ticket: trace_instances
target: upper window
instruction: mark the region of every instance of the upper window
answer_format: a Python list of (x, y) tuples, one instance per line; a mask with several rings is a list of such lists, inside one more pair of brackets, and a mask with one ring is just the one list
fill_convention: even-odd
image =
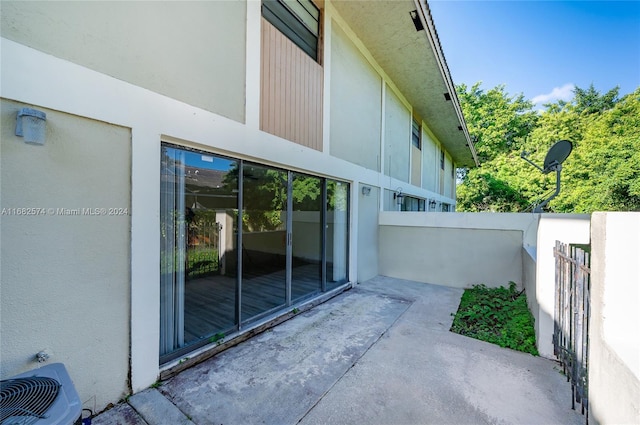
[(320, 24), (320, 11), (311, 0), (262, 0), (262, 13), (263, 17), (317, 62), (318, 58), (318, 43)]
[(445, 168), (445, 154), (444, 150), (441, 150), (440, 153), (440, 166), (443, 171)]
[(412, 121), (412, 145), (419, 149), (421, 149), (421, 148), (420, 125), (418, 123), (414, 118)]

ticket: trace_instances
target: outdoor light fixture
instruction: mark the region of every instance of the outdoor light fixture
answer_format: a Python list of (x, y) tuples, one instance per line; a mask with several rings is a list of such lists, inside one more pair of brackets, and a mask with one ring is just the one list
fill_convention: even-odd
[(29, 108), (23, 108), (18, 111), (15, 132), (16, 136), (23, 137), (25, 142), (31, 144), (41, 145), (45, 144), (46, 115), (44, 112)]
[(416, 10), (409, 12), (413, 22), (416, 29), (416, 31), (420, 31), (424, 29), (422, 22), (419, 17), (417, 10)]
[(367, 186), (363, 186), (361, 190), (362, 194), (365, 196), (369, 196), (371, 191), (371, 187)]
[(404, 195), (401, 188), (398, 188), (394, 194), (393, 196), (395, 201), (397, 205), (402, 205)]
[(435, 200), (432, 199), (429, 203), (429, 207), (432, 209), (435, 209), (436, 205), (437, 204)]

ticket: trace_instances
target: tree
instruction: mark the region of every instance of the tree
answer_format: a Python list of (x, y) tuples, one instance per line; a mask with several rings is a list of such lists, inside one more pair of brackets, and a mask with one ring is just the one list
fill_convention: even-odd
[(602, 95), (591, 85), (588, 89), (574, 88), (574, 99), (570, 102), (561, 101), (546, 105), (546, 111), (533, 112), (531, 103), (523, 99), (522, 95), (511, 97), (499, 86), (486, 92), (476, 83), (469, 90), (464, 84), (458, 87), (462, 108), (481, 160), (481, 167), (460, 172), (463, 181), (458, 187), (458, 211), (529, 211), (555, 190), (555, 173), (544, 175), (521, 159), (520, 152), (527, 151), (531, 160), (541, 165), (549, 148), (559, 140), (570, 140), (575, 148), (563, 166), (561, 194), (548, 205), (549, 211), (586, 213), (598, 210), (640, 210), (640, 89), (618, 100), (618, 86)]
[(524, 142), (535, 125), (538, 118), (531, 102), (524, 99), (522, 94), (511, 97), (506, 93), (503, 84), (485, 92), (481, 87), (481, 81), (468, 88), (463, 84), (456, 87), (467, 125), (481, 162), (490, 161), (502, 153), (520, 149)]
[(640, 211), (640, 87), (635, 92), (624, 97), (609, 109), (604, 112), (584, 118), (582, 137), (568, 161), (566, 167), (566, 187), (554, 202), (554, 210), (562, 212), (579, 212), (586, 213), (598, 210), (605, 211)]
[(527, 207), (527, 199), (521, 195), (519, 185), (511, 179), (511, 174), (503, 167), (507, 158), (515, 158), (526, 145), (531, 132), (535, 128), (538, 117), (531, 102), (524, 99), (523, 95), (509, 96), (506, 92), (504, 86), (498, 86), (485, 92), (479, 82), (468, 88), (464, 84), (457, 87), (458, 94), (468, 127), (481, 163), (481, 168), (459, 170), (458, 175), (462, 182), (458, 189), (458, 209), (468, 211), (519, 211)]
[(601, 96), (592, 83), (588, 89), (582, 89), (576, 86), (573, 91), (574, 95), (574, 110), (580, 114), (589, 114), (600, 113), (613, 108), (618, 101), (619, 87), (617, 86)]

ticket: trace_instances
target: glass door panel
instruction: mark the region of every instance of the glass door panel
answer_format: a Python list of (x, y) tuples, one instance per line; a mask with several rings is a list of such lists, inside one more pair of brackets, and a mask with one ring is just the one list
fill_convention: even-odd
[(293, 173), (292, 184), (292, 261), (291, 284), (291, 297), (294, 302), (300, 299), (311, 295), (320, 292), (322, 280), (321, 272), (322, 258), (322, 215), (323, 209), (322, 182), (321, 178), (301, 174)]
[(260, 165), (244, 163), (242, 189), (243, 202), (242, 221), (242, 251), (241, 318), (243, 322), (260, 316), (278, 307), (286, 305), (286, 277), (287, 263), (286, 259), (287, 237), (287, 204), (288, 172)]
[(331, 289), (336, 287), (340, 284), (346, 282), (348, 278), (348, 225), (349, 203), (349, 184), (342, 182), (331, 180), (327, 180), (327, 207), (326, 250), (326, 288)]
[(211, 339), (236, 327), (236, 267), (237, 249), (236, 244), (238, 192), (237, 188), (238, 162), (207, 154), (162, 146), (161, 184), (161, 209), (160, 213), (161, 229), (161, 356), (179, 352), (181, 348), (199, 343), (205, 344)]

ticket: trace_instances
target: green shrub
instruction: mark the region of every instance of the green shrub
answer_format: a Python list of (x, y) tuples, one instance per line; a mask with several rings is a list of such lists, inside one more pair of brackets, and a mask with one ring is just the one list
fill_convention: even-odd
[(462, 297), (458, 311), (455, 315), (451, 331), (477, 339), (496, 344), (500, 346), (538, 355), (533, 324), (534, 320), (528, 308), (524, 291), (517, 292), (515, 282), (510, 282), (509, 287), (488, 288), (484, 285), (475, 285), (470, 289), (466, 289)]

